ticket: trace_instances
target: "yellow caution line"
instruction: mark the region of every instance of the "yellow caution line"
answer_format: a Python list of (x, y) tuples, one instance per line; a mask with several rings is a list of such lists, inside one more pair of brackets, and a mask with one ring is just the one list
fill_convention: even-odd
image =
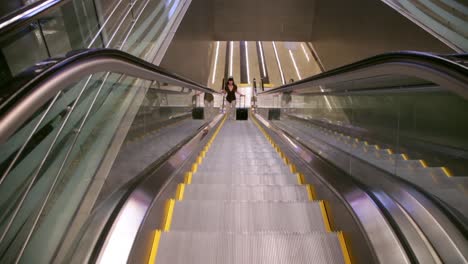
[(165, 219), (164, 223), (163, 228), (164, 231), (168, 231), (170, 230), (173, 214), (174, 209), (175, 205), (175, 200), (173, 199), (169, 199), (166, 204)]
[(193, 173), (191, 172), (187, 172), (185, 175), (184, 183), (187, 184), (191, 184), (192, 180)]
[(176, 196), (176, 200), (183, 200), (184, 193), (185, 189), (185, 184), (179, 184), (177, 187)]
[(196, 173), (198, 169), (198, 165), (199, 164), (195, 163), (193, 165), (192, 163), (191, 171), (189, 172)]
[(150, 257), (148, 263), (150, 264), (154, 264), (156, 260), (159, 244), (159, 243), (161, 236), (161, 231), (159, 230), (157, 230), (154, 232), (154, 236), (151, 251)]
[(350, 264), (352, 263), (351, 260), (348, 248), (346, 244), (346, 240), (345, 240), (343, 232), (339, 231), (341, 232), (337, 232), (337, 234), (340, 244), (342, 251), (343, 256), (345, 264)]
[(312, 185), (308, 184), (307, 183), (306, 187), (309, 199), (310, 200), (312, 201), (316, 199), (316, 193)]
[(443, 172), (444, 172), (447, 177), (452, 177), (453, 175), (450, 170), (446, 167), (443, 167), (441, 168)]
[(331, 227), (328, 215), (326, 208), (326, 206), (323, 200), (322, 200), (318, 203), (320, 204), (320, 208), (322, 212), (322, 215), (326, 231), (329, 232), (331, 232)]
[(428, 167), (427, 163), (423, 160), (419, 160), (419, 162), (423, 168), (427, 168)]
[(293, 174), (297, 172), (296, 166), (293, 164), (289, 164), (289, 168), (291, 173), (293, 173)]
[(297, 181), (297, 183), (303, 185), (301, 184), (305, 184), (304, 174), (300, 173), (296, 173)]

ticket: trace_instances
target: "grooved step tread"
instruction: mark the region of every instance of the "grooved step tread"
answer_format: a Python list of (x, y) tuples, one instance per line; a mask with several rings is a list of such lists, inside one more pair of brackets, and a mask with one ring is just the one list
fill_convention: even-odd
[(235, 200), (264, 201), (270, 200), (271, 201), (309, 201), (309, 195), (305, 185), (231, 185), (209, 184), (192, 184), (186, 185), (183, 198), (185, 200)]
[(303, 233), (313, 231), (326, 231), (319, 202), (272, 202), (232, 201), (184, 201), (176, 201), (173, 213), (173, 219), (171, 225), (171, 230), (198, 231), (204, 231), (208, 232), (217, 231), (242, 232), (271, 231), (296, 232)]
[(204, 177), (220, 178), (224, 178), (228, 177), (230, 178), (234, 177), (238, 177), (238, 175), (252, 175), (252, 177), (260, 176), (279, 177), (290, 177), (295, 178), (294, 174), (291, 173), (289, 169), (278, 169), (274, 168), (269, 171), (266, 169), (259, 168), (251, 170), (242, 169), (228, 170), (229, 169), (221, 170), (216, 170), (212, 171), (208, 170), (199, 170), (194, 174), (194, 178), (199, 176)]
[(192, 180), (192, 184), (226, 184), (230, 185), (235, 184), (240, 184), (263, 185), (276, 185), (293, 184), (297, 184), (297, 178), (293, 175), (283, 175), (285, 174), (269, 175), (266, 174), (262, 175), (257, 175), (237, 174), (235, 178), (230, 175), (226, 175), (224, 178), (222, 174), (210, 175), (206, 175), (194, 173)]
[(344, 261), (338, 237), (336, 233), (320, 233), (316, 232), (304, 234), (258, 233), (246, 233), (242, 234), (207, 232), (187, 232), (172, 231), (168, 232), (163, 232), (160, 239), (157, 259), (156, 263), (161, 264), (185, 264), (189, 263), (196, 264), (236, 264), (240, 263), (245, 264), (276, 264), (285, 263), (294, 264), (317, 263), (344, 263)]

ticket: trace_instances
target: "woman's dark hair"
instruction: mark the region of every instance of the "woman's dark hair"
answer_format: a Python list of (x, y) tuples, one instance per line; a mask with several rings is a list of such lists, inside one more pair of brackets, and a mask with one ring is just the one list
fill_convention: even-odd
[(237, 87), (237, 85), (236, 85), (233, 77), (229, 77), (225, 84), (225, 88), (226, 87), (229, 85), (229, 81), (232, 81), (233, 83), (233, 85)]

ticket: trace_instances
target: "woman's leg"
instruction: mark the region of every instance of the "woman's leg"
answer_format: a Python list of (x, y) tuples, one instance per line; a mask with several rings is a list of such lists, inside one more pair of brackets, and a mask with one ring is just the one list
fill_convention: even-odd
[(228, 119), (230, 119), (231, 113), (231, 103), (226, 100), (225, 103), (225, 112), (227, 116)]
[(230, 105), (231, 110), (230, 117), (231, 120), (236, 120), (236, 100), (233, 100)]

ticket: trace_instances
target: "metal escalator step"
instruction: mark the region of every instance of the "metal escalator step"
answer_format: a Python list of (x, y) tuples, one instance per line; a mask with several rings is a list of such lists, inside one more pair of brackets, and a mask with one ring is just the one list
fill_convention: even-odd
[(396, 161), (392, 160), (373, 160), (373, 164), (374, 164), (382, 168), (389, 168), (387, 167), (394, 168), (396, 165), (400, 168), (409, 168), (407, 169), (414, 168), (426, 168), (423, 166), (428, 166), (423, 164), (421, 161), (417, 160), (400, 160)]
[(238, 232), (265, 232), (270, 231), (304, 233), (314, 231), (326, 231), (319, 202), (278, 202), (226, 201), (188, 201), (184, 200), (175, 202), (171, 226), (171, 230), (194, 231), (201, 231), (210, 232), (215, 231)]
[(191, 184), (185, 186), (183, 200), (233, 200), (264, 201), (309, 201), (309, 196), (306, 187), (303, 185), (230, 185), (208, 184)]
[(206, 155), (205, 159), (211, 161), (232, 160), (238, 161), (253, 160), (251, 159), (258, 160), (265, 160), (276, 159), (280, 159), (280, 155), (276, 152), (272, 152), (257, 154), (248, 154), (244, 153), (236, 155), (229, 152), (213, 152), (209, 151)]
[[(435, 167), (421, 168), (407, 168), (397, 167), (396, 170), (396, 174), (399, 176), (404, 177), (410, 177), (416, 175), (418, 175), (422, 177), (432, 177), (436, 180), (440, 178), (442, 179), (446, 179), (447, 177), (442, 169), (442, 168)], [(392, 172), (395, 172), (395, 168), (392, 168), (388, 169)]]
[(275, 170), (275, 169), (287, 171), (289, 170), (289, 167), (283, 162), (278, 162), (270, 164), (260, 163), (254, 164), (256, 163), (240, 163), (236, 164), (228, 162), (218, 162), (214, 163), (202, 162), (202, 164), (198, 166), (199, 171), (204, 170), (210, 171), (213, 170), (260, 170), (271, 169)]
[(269, 175), (273, 177), (279, 177), (277, 176), (288, 175), (290, 178), (295, 176), (287, 169), (271, 168), (273, 169), (269, 170), (262, 168), (245, 169), (241, 168), (232, 169), (216, 170), (206, 169), (197, 171), (196, 175), (211, 177), (236, 177), (241, 174), (254, 175)]
[(274, 175), (265, 175), (267, 174), (259, 175), (241, 174), (237, 174), (233, 176), (229, 174), (229, 175), (218, 174), (214, 175), (206, 175), (195, 173), (192, 178), (192, 184), (238, 184), (261, 185), (275, 185), (294, 184), (298, 184), (297, 178), (293, 175), (278, 174)]
[(161, 264), (185, 264), (189, 263), (196, 264), (276, 264), (285, 263), (294, 264), (317, 263), (344, 263), (343, 256), (338, 237), (336, 233), (322, 233), (316, 232), (304, 234), (279, 234), (275, 233), (257, 234), (245, 234), (206, 232), (187, 232), (171, 231), (169, 232), (163, 232), (160, 239), (156, 263)]
[(229, 148), (229, 152), (232, 153), (252, 153), (257, 154), (266, 153), (270, 153), (275, 151), (270, 144), (267, 145), (262, 146), (258, 146), (255, 148), (237, 148), (225, 146), (221, 148), (222, 147), (215, 147), (213, 146), (209, 149), (213, 152), (224, 151)]
[(211, 166), (209, 165), (218, 166), (222, 166), (226, 167), (231, 166), (264, 166), (279, 165), (283, 165), (285, 166), (284, 162), (281, 160), (279, 156), (277, 157), (263, 159), (258, 157), (254, 159), (228, 159), (230, 158), (224, 159), (217, 159), (211, 158), (211, 159), (207, 157), (205, 158), (200, 166)]

